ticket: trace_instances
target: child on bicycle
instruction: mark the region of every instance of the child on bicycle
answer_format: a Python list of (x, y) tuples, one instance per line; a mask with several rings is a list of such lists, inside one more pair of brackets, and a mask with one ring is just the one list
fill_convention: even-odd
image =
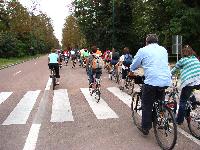
[[(102, 75), (103, 60), (101, 59), (102, 58), (97, 55), (99, 54), (96, 54), (97, 50), (97, 47), (96, 46), (92, 46), (91, 51), (92, 49), (92, 51), (87, 60), (86, 64), (86, 68), (87, 74), (89, 78), (89, 88), (90, 86), (91, 88), (94, 81), (94, 75), (95, 77), (95, 78), (100, 79), (101, 73)], [(94, 66), (98, 64), (95, 64), (95, 60), (97, 59), (99, 59), (97, 60), (102, 62), (99, 62), (99, 66), (95, 66), (97, 67)]]
[[(189, 98), (191, 94), (193, 89), (200, 89), (200, 64), (199, 60), (195, 57), (196, 53), (193, 50), (189, 45), (186, 45), (182, 50), (182, 58), (177, 62), (175, 66), (171, 71), (172, 75), (174, 75), (178, 69), (179, 71), (180, 69), (181, 88), (182, 88), (180, 97), (179, 108), (177, 116), (176, 121), (179, 125), (183, 123), (184, 120), (186, 103)], [(191, 98), (193, 100), (193, 104), (194, 108), (196, 104), (200, 105), (200, 102), (197, 102), (195, 97)]]
[(56, 49), (53, 48), (51, 51), (51, 54), (48, 55), (48, 65), (50, 70), (54, 68), (55, 69), (56, 77), (56, 84), (60, 85), (59, 84), (59, 77), (60, 79), (59, 70), (59, 63), (60, 63), (59, 59), (60, 61), (59, 56), (60, 55), (56, 54)]

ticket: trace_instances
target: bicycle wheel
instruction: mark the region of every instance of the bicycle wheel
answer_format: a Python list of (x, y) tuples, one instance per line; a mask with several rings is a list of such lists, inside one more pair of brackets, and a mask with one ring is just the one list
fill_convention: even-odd
[(188, 127), (192, 135), (198, 139), (200, 139), (200, 106), (197, 106), (196, 109), (192, 110), (190, 110), (190, 114), (189, 117), (186, 118), (188, 125)]
[(141, 101), (140, 97), (138, 93), (135, 93), (132, 98), (131, 108), (132, 110), (132, 116), (134, 124), (138, 127), (142, 126), (141, 125), (141, 121), (142, 111)]
[(128, 87), (129, 85), (129, 87), (127, 91), (127, 92), (130, 96), (133, 92), (134, 90), (134, 83), (132, 79), (129, 83)]
[(56, 81), (56, 80), (55, 76), (52, 77), (52, 81), (53, 91), (55, 89)]
[(125, 83), (125, 87), (128, 94), (131, 95), (133, 92), (133, 84), (134, 86), (133, 81), (130, 77), (126, 77)]
[(159, 146), (163, 149), (165, 150), (169, 150), (173, 149), (176, 143), (177, 139), (177, 128), (173, 114), (171, 109), (165, 106), (164, 107), (162, 111), (159, 110), (153, 111), (153, 115), (155, 118), (153, 119), (153, 123), (154, 133)]
[(97, 101), (97, 104), (100, 100), (100, 93), (101, 95), (100, 90), (101, 89), (97, 88), (95, 94), (96, 94), (95, 97)]

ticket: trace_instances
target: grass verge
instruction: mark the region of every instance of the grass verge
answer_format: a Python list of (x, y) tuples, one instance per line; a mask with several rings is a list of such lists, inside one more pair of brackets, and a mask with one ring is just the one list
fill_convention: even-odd
[(0, 69), (4, 67), (9, 65), (18, 63), (31, 59), (41, 56), (43, 55), (39, 54), (38, 55), (32, 56), (28, 56), (17, 58), (11, 58), (7, 59), (3, 58), (0, 58)]

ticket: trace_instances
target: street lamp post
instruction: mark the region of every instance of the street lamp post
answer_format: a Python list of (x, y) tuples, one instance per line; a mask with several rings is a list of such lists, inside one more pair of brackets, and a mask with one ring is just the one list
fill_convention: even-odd
[(114, 0), (112, 0), (112, 32), (113, 30), (112, 35), (112, 47), (116, 46), (115, 45), (114, 43), (115, 41), (115, 37), (114, 32), (115, 34), (114, 23), (114, 17), (115, 13), (114, 12), (115, 8), (114, 10), (115, 5), (114, 4)]

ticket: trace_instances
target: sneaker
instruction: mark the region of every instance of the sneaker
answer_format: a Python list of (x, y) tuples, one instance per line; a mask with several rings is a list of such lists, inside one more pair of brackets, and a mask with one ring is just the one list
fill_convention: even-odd
[(59, 82), (56, 82), (56, 85), (59, 85)]
[(149, 130), (147, 129), (145, 129), (140, 126), (140, 127), (137, 128), (144, 134), (142, 135), (148, 135), (149, 134)]

